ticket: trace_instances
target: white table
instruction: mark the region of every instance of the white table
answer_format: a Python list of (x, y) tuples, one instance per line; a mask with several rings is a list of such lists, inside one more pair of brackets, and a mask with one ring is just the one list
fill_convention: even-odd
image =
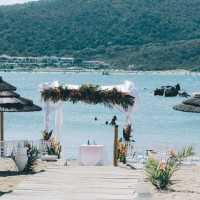
[(80, 165), (87, 166), (104, 166), (109, 165), (109, 164), (105, 147), (103, 146), (105, 145), (81, 145), (79, 149), (79, 158), (78, 160)]

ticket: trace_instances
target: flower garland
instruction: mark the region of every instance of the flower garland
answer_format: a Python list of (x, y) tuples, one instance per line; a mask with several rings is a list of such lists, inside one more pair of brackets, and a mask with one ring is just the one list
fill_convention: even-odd
[(123, 92), (119, 91), (115, 88), (111, 90), (101, 90), (98, 85), (87, 84), (83, 84), (79, 89), (70, 89), (67, 87), (63, 87), (61, 86), (57, 88), (51, 88), (47, 90), (45, 90), (41, 92), (41, 96), (43, 101), (47, 101), (50, 100), (54, 102), (54, 103), (60, 100), (63, 101), (71, 101), (74, 103), (76, 103), (80, 101), (89, 104), (104, 104), (104, 106), (111, 107), (114, 105), (120, 105), (125, 111), (128, 107), (129, 106), (133, 106), (134, 102), (134, 97)]

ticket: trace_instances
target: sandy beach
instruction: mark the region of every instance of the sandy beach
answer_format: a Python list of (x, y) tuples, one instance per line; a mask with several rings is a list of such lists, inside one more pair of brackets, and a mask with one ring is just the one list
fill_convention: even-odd
[[(143, 74), (147, 75), (154, 74), (171, 75), (200, 75), (200, 72), (190, 72), (189, 70), (179, 69), (171, 70), (153, 71), (136, 71), (132, 70), (114, 69), (109, 69), (109, 74), (127, 74), (125, 73), (134, 74)], [(93, 73), (102, 74), (103, 70), (97, 70), (87, 69), (77, 70), (73, 70), (54, 68), (47, 68), (43, 69), (36, 69), (29, 73), (64, 73), (68, 74), (69, 73)], [(20, 71), (19, 73), (21, 73)]]
[[(200, 165), (197, 165), (193, 166), (185, 166), (180, 169), (175, 175), (172, 180), (175, 180), (175, 184), (171, 187), (171, 190), (167, 191), (160, 191), (156, 190), (152, 185), (151, 189), (151, 193), (153, 194), (154, 200), (167, 200), (171, 199), (176, 200), (199, 200), (200, 198), (200, 180), (198, 175), (200, 174)], [(4, 159), (0, 159), (0, 195), (2, 195), (10, 192), (18, 185), (27, 179), (32, 175), (35, 173), (28, 173), (18, 172), (16, 168), (15, 164), (12, 159), (8, 158)], [(35, 172), (40, 173), (48, 167), (51, 166), (63, 166), (65, 162), (61, 160), (57, 162), (50, 162), (38, 161), (38, 164), (36, 168), (35, 167)], [(77, 163), (68, 163), (68, 167), (70, 165), (77, 165)], [(145, 176), (143, 171), (143, 173), (143, 179)]]
[(155, 200), (172, 200), (170, 199), (177, 200), (199, 200), (200, 198), (200, 181), (199, 177), (200, 171), (200, 165), (195, 165), (197, 166), (185, 166), (183, 167), (174, 175), (173, 180), (175, 180), (175, 184), (172, 186), (170, 191), (159, 191), (155, 189), (154, 190), (153, 186), (151, 191)]
[(195, 74), (200, 75), (200, 73), (192, 72), (191, 72), (188, 70), (181, 69), (177, 69), (175, 70), (169, 70), (153, 71), (137, 71), (121, 70), (110, 70), (114, 73), (127, 73), (140, 74), (144, 74), (148, 75), (153, 74), (170, 75), (197, 75)]

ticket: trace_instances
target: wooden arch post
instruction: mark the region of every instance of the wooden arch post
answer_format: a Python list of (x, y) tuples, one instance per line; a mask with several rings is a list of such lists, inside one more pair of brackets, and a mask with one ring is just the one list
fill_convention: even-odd
[(117, 146), (118, 144), (118, 125), (115, 125), (114, 134), (114, 143), (113, 147), (114, 145), (113, 150), (113, 166), (117, 166), (118, 154)]
[(0, 132), (1, 136), (0, 137), (0, 141), (4, 141), (4, 113), (2, 112), (0, 112)]

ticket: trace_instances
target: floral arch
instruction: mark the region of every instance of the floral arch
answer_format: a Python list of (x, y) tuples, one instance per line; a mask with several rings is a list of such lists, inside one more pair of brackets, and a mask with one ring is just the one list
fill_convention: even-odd
[(133, 82), (125, 81), (123, 85), (107, 86), (103, 86), (88, 84), (84, 84), (80, 86), (78, 85), (73, 85), (61, 84), (57, 81), (52, 82), (51, 84), (47, 83), (39, 84), (38, 88), (41, 93), (41, 98), (43, 103), (43, 107), (45, 112), (45, 130), (48, 131), (49, 127), (51, 113), (55, 111), (55, 123), (57, 131), (56, 141), (59, 142), (60, 140), (60, 134), (62, 130), (63, 121), (62, 108), (62, 103), (65, 101), (70, 101), (76, 103), (80, 101), (89, 104), (102, 104), (107, 107), (114, 107), (124, 114), (126, 118), (126, 124), (131, 127), (132, 122), (131, 117), (133, 112), (138, 109), (140, 102), (139, 95), (135, 87)]

